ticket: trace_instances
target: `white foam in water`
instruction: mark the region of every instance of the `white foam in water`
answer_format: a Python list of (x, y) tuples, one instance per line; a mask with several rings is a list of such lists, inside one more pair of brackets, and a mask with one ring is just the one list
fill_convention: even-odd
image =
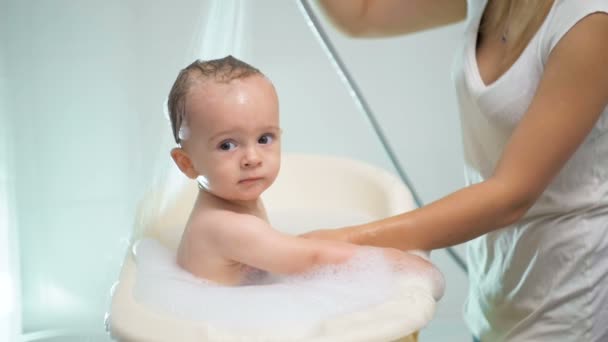
[(232, 287), (215, 285), (193, 276), (175, 264), (175, 253), (169, 250), (157, 241), (152, 239), (143, 239), (136, 246), (136, 257), (138, 268), (134, 297), (140, 302), (183, 319), (202, 321), (227, 329), (262, 330), (281, 328), (300, 334), (316, 329), (319, 323), (328, 318), (383, 302), (394, 292), (395, 276), (379, 251), (371, 249), (363, 249), (349, 263), (339, 266), (325, 266), (303, 275), (278, 278), (269, 283), (267, 279), (262, 280), (260, 285), (252, 285)]
[(323, 266), (309, 273), (295, 276), (259, 279), (258, 285), (228, 287), (216, 285), (195, 277), (177, 265), (175, 251), (170, 250), (154, 239), (142, 239), (135, 247), (137, 269), (134, 296), (137, 301), (157, 311), (169, 314), (177, 318), (204, 322), (209, 327), (253, 335), (258, 334), (264, 335), (270, 332), (281, 339), (296, 339), (317, 334), (322, 327), (322, 322), (340, 315), (360, 311), (385, 302), (400, 289), (403, 279), (429, 289), (437, 300), (443, 291), (443, 280), (428, 272), (419, 273), (421, 267), (415, 266), (396, 273), (379, 249), (363, 248), (347, 264)]

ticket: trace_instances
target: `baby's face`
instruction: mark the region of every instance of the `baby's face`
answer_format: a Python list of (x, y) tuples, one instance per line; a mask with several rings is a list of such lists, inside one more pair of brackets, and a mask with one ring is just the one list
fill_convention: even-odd
[(195, 169), (203, 179), (208, 191), (219, 197), (234, 201), (248, 201), (257, 199), (275, 180), (280, 167), (280, 134), (278, 100), (273, 86), (264, 76), (256, 75), (240, 79), (235, 79), (226, 84), (212, 81), (207, 81), (191, 89), (186, 101), (186, 110), (189, 114), (189, 127), (191, 135), (184, 145), (188, 150)]

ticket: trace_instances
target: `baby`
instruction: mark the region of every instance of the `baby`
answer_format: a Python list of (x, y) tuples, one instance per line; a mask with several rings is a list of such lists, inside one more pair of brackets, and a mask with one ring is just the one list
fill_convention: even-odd
[[(280, 144), (281, 138), (278, 98), (272, 83), (257, 69), (229, 55), (220, 59), (194, 62), (180, 72), (170, 92), (168, 106), (174, 137), (179, 146), (171, 150), (171, 156), (179, 168), (187, 177), (198, 180), (200, 190), (180, 242), (176, 259), (179, 265), (196, 276), (225, 285), (240, 285), (248, 279), (254, 269), (282, 275), (301, 273), (323, 264), (335, 264), (345, 262), (356, 252), (357, 246), (345, 243), (308, 239), (279, 232), (269, 225), (265, 209), (260, 196), (274, 181), (279, 171), (281, 152)], [(402, 252), (389, 249), (388, 254), (403, 256)], [(423, 259), (412, 256), (421, 262), (426, 263)]]

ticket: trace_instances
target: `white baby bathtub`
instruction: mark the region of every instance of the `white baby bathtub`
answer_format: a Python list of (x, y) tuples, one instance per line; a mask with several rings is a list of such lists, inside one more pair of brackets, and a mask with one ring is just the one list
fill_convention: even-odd
[[(349, 159), (316, 155), (291, 154), (283, 156), (281, 171), (275, 183), (263, 196), (271, 222), (275, 228), (295, 234), (312, 229), (335, 227), (358, 223), (364, 220), (382, 218), (415, 208), (410, 192), (397, 177), (383, 170), (362, 162)], [(326, 321), (316, 336), (304, 340), (316, 342), (363, 341), (416, 341), (416, 333), (427, 324), (434, 314), (436, 302), (443, 292), (443, 283), (430, 279), (428, 284), (406, 281), (398, 286), (404, 290), (386, 302), (361, 312), (355, 312)], [(172, 341), (190, 342), (209, 341), (281, 341), (276, 339), (253, 338), (245, 336), (233, 336), (201, 322), (182, 320), (150, 310), (135, 300), (133, 296), (137, 266), (130, 250), (125, 258), (119, 280), (113, 289), (111, 305), (107, 322), (108, 330), (113, 338), (120, 341), (165, 342)], [(154, 211), (154, 215), (143, 215), (150, 219), (138, 223), (144, 226), (139, 237), (155, 238), (168, 248), (176, 250), (182, 231), (174, 228), (184, 226), (198, 190), (195, 183), (188, 182), (163, 204), (158, 200), (167, 194), (151, 193), (142, 202), (142, 212)], [(418, 253), (427, 256), (423, 251)]]

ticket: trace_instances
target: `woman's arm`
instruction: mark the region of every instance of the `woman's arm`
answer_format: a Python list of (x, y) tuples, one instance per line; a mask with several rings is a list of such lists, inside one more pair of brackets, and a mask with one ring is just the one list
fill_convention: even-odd
[(481, 183), (465, 188), (422, 208), (383, 220), (359, 226), (311, 234), (306, 236), (320, 238), (329, 237), (361, 244), (398, 248), (402, 250), (413, 249), (431, 250), (461, 243), (515, 222), (524, 215), (587, 136), (608, 104), (608, 45), (604, 42), (608, 34), (608, 14), (593, 14), (582, 20), (565, 35), (553, 50), (545, 67), (543, 76), (531, 105), (511, 137), (491, 178)]
[(415, 32), (453, 23), (462, 20), (466, 17), (466, 0), (460, 0), (326, 0), (319, 0), (320, 6), (335, 25), (348, 35), (373, 37), (398, 35)]

